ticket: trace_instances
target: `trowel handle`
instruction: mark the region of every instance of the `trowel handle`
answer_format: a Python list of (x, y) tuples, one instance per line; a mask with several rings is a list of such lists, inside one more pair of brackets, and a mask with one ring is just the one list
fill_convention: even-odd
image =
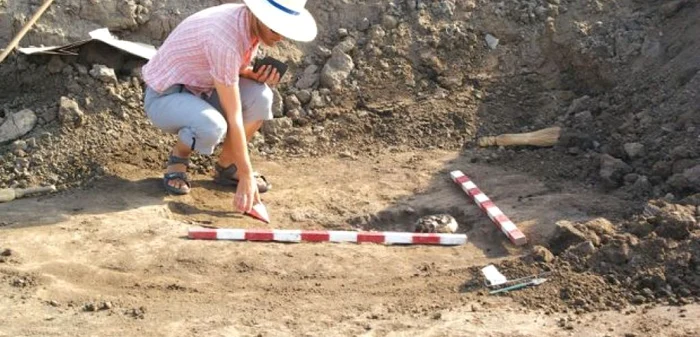
[(16, 194), (14, 189), (10, 188), (6, 188), (4, 189), (0, 189), (0, 203), (13, 201), (16, 197)]
[(53, 185), (48, 186), (37, 187), (33, 187), (22, 189), (15, 189), (16, 198), (20, 198), (24, 196), (32, 194), (44, 193), (48, 193), (55, 192), (57, 188)]
[(528, 282), (522, 283), (514, 285), (500, 289), (492, 291), (490, 291), (490, 294), (495, 294), (505, 292), (507, 292), (520, 289), (533, 285), (532, 280)]
[(478, 142), (480, 147), (495, 146), (507, 146), (526, 145), (544, 147), (548, 147), (556, 145), (561, 134), (561, 127), (552, 127), (531, 132), (515, 134), (503, 134), (496, 136), (488, 136), (479, 138)]

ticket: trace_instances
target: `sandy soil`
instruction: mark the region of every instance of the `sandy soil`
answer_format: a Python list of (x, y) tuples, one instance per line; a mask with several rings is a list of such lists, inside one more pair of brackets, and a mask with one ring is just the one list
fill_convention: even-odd
[(203, 225), (236, 228), (265, 227), (230, 211), (231, 192), (216, 188), (205, 175), (198, 176), (191, 196), (165, 197), (156, 174), (126, 165), (112, 168), (116, 174), (87, 189), (0, 205), (3, 216), (0, 246), (11, 249), (10, 259), (1, 265), (0, 336), (75, 336), (90, 332), (102, 336), (125, 335), (155, 336), (342, 335), (385, 336), (413, 335), (428, 336), (622, 336), (631, 332), (641, 336), (694, 336), (700, 327), (693, 319), (700, 311), (700, 306), (642, 308), (578, 315), (561, 313), (550, 315), (515, 304), (508, 298), (461, 291), (469, 267), (484, 265), (520, 253), (449, 180), (447, 172), (457, 168), (469, 173), (537, 244), (552, 228), (557, 219), (585, 219), (596, 212), (621, 213), (626, 205), (591, 191), (572, 194), (550, 190), (535, 178), (489, 166), (470, 164), (466, 157), (440, 150), (368, 159), (325, 158), (259, 162), (257, 166), (275, 185), (265, 199), (274, 221), (267, 228), (351, 229), (353, 220), (365, 214), (401, 214), (392, 210), (410, 206), (416, 214), (384, 222), (383, 229), (407, 230), (418, 215), (449, 211), (460, 221), (460, 231), (467, 233), (471, 242), (461, 247), (389, 246), (369, 244), (293, 244), (191, 241), (184, 237), (188, 228)]
[[(313, 44), (284, 43), (279, 49), (266, 51), (290, 64), (290, 74), (276, 90), (275, 119), (267, 123), (251, 144), (256, 166), (275, 186), (264, 198), (274, 221), (267, 226), (231, 212), (232, 191), (215, 186), (207, 174), (216, 158), (193, 157), (194, 190), (188, 197), (166, 196), (161, 186), (161, 168), (173, 139), (153, 127), (144, 116), (140, 60), (94, 43), (75, 49), (77, 56), (12, 56), (0, 65), (0, 126), (14, 121), (15, 113), (29, 109), (36, 123), (31, 130), (0, 144), (0, 188), (55, 184), (60, 193), (0, 204), (0, 336), (415, 336), (698, 336), (700, 307), (700, 100), (700, 3), (690, 0), (661, 1), (483, 0), (407, 1), (309, 0), (309, 9), (317, 16), (321, 34)], [(94, 28), (107, 27), (122, 38), (159, 45), (180, 20), (198, 9), (230, 0), (96, 1), (67, 0), (55, 3), (23, 40), (22, 46), (74, 42)], [(411, 231), (418, 216), (449, 212), (470, 240), (461, 247), (389, 246), (366, 244), (291, 244), (193, 241), (186, 238), (187, 228), (198, 226)], [(467, 173), (528, 236), (530, 244), (516, 249), (450, 180), (448, 173), (456, 168)], [(567, 129), (555, 147), (475, 148), (479, 136), (531, 131), (554, 125)], [(510, 278), (551, 270), (548, 283), (502, 296), (490, 296), (480, 284), (480, 267), (494, 263)], [(35, 10), (35, 1), (0, 1), (0, 46), (9, 41)], [(319, 82), (322, 74), (345, 78), (340, 89)], [(344, 74), (325, 66), (339, 58), (353, 71)]]

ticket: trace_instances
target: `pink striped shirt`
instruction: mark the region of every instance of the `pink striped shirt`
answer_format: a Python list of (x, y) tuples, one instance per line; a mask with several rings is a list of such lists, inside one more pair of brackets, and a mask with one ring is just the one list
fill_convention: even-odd
[(198, 95), (203, 93), (210, 95), (214, 88), (215, 80), (230, 86), (238, 82), (241, 69), (249, 65), (251, 60), (258, 51), (258, 39), (250, 37), (245, 6), (240, 4), (224, 4), (205, 9), (186, 18), (172, 31), (154, 56), (142, 69), (143, 77), (146, 84), (156, 91), (161, 92), (176, 84), (183, 84), (189, 90)]

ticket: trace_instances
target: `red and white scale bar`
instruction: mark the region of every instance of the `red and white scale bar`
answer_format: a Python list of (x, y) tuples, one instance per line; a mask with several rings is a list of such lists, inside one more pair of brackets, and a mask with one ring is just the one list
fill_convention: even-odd
[(345, 231), (319, 231), (297, 230), (286, 230), (276, 229), (272, 230), (250, 229), (234, 229), (220, 228), (216, 229), (204, 228), (191, 228), (187, 237), (197, 240), (223, 240), (246, 241), (269, 241), (295, 243), (300, 242), (369, 243), (415, 245), (443, 245), (450, 246), (467, 244), (467, 234), (420, 233), (402, 232), (367, 232)]
[(513, 244), (519, 246), (527, 243), (527, 239), (525, 236), (507, 216), (479, 189), (471, 179), (458, 170), (450, 172), (452, 180), (456, 183), (459, 184), (464, 192), (471, 197), (478, 207), (484, 211), (493, 222), (509, 239)]

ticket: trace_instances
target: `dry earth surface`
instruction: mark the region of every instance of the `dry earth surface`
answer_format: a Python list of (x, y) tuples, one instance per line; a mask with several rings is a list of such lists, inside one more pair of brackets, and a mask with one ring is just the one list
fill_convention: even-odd
[[(211, 183), (212, 157), (195, 156), (190, 172), (195, 177), (192, 194), (181, 197), (167, 196), (160, 187), (163, 164), (173, 139), (152, 127), (142, 110), (143, 86), (138, 69), (144, 61), (93, 42), (76, 49), (77, 56), (13, 55), (0, 65), (0, 189), (55, 184), (59, 192), (0, 204), (0, 336), (319, 336), (700, 336), (700, 193), (700, 2), (692, 0), (660, 1), (645, 0), (390, 1), (309, 1), (322, 32), (314, 44), (283, 43), (280, 48), (263, 51), (289, 62), (291, 72), (276, 90), (275, 115), (250, 145), (255, 165), (274, 185), (264, 197), (273, 221), (266, 226), (232, 212), (232, 191)], [(88, 31), (105, 26), (122, 38), (158, 45), (181, 19), (199, 9), (226, 1), (66, 1), (56, 1), (23, 41), (22, 46), (62, 44), (84, 39)], [(293, 244), (193, 241), (185, 237), (189, 227), (322, 229), (411, 231), (419, 216), (445, 213), (455, 216), (470, 243), (460, 247), (388, 246), (369, 244)], [(455, 168), (466, 172), (529, 237), (528, 246), (514, 247), (448, 177)], [(535, 130), (554, 125), (565, 128), (557, 147), (477, 148), (477, 136)], [(488, 295), (479, 269), (493, 263), (511, 279), (546, 272), (546, 284), (502, 295)], [(0, 1), (0, 44), (6, 44), (36, 9), (40, 2)]]

